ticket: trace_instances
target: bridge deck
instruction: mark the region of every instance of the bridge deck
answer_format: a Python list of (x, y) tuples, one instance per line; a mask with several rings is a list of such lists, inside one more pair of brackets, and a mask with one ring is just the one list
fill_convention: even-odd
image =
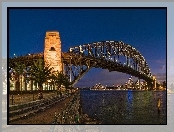
[[(133, 76), (140, 77), (138, 78), (143, 79), (147, 81), (148, 82), (152, 82), (153, 79), (145, 74), (133, 69), (134, 68), (129, 67), (126, 65), (121, 64), (116, 62), (110, 61), (100, 57), (94, 57), (90, 56), (71, 53), (62, 52), (62, 60), (65, 65), (69, 65), (71, 64), (75, 66), (92, 66), (96, 68), (100, 68), (107, 69), (111, 72), (112, 71), (116, 71), (125, 73), (129, 74)], [(40, 54), (33, 54), (9, 59), (9, 65), (10, 67), (14, 67), (16, 62), (21, 62), (26, 64), (26, 66), (31, 65), (32, 65), (33, 62), (38, 60), (39, 59), (44, 59), (44, 57), (43, 53), (38, 53)], [(94, 64), (95, 62), (95, 66)]]

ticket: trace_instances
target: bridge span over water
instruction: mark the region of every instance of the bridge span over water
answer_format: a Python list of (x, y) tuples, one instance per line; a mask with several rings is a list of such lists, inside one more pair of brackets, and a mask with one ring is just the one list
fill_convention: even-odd
[(152, 75), (149, 67), (146, 60), (140, 52), (136, 49), (130, 45), (125, 43), (122, 41), (102, 41), (79, 45), (79, 46), (70, 47), (67, 52), (61, 52), (61, 43), (60, 39), (59, 32), (55, 31), (49, 31), (51, 32), (46, 32), (44, 53), (29, 54), (22, 56), (17, 57), (9, 58), (9, 66), (12, 68), (16, 66), (19, 62), (23, 62), (27, 66), (31, 66), (35, 62), (40, 60), (40, 59), (44, 60), (46, 64), (48, 64), (56, 70), (62, 72), (68, 76), (73, 85), (77, 83), (92, 67), (99, 68), (108, 69), (110, 72), (115, 71), (126, 73), (144, 80), (150, 85), (154, 85), (151, 87), (156, 87), (156, 79)]

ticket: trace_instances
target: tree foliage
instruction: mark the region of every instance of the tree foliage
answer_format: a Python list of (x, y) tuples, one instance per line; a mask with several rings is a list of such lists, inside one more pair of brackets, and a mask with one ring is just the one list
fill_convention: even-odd
[(65, 86), (65, 88), (69, 88), (70, 84), (71, 85), (70, 81), (69, 81), (67, 76), (66, 76), (61, 72), (57, 72), (59, 71), (55, 72), (54, 76), (53, 74), (54, 81), (58, 88), (62, 87), (60, 86), (63, 85)]
[(42, 90), (43, 86), (42, 87), (43, 83), (46, 83), (50, 78), (51, 77), (53, 68), (49, 68), (51, 67), (49, 65), (45, 65), (45, 62), (41, 59), (39, 60), (33, 63), (35, 64), (31, 66), (29, 73), (29, 80), (33, 80), (34, 82), (38, 84), (39, 88), (39, 90)]
[[(15, 63), (15, 66), (13, 70), (14, 78), (14, 80), (17, 80), (17, 84), (20, 82), (20, 86), (19, 86), (22, 91), (22, 77), (26, 75), (26, 70), (25, 72), (26, 65), (21, 62), (17, 62), (19, 63)], [(18, 91), (19, 90), (18, 85), (17, 86)], [(11, 78), (11, 75), (10, 76)]]

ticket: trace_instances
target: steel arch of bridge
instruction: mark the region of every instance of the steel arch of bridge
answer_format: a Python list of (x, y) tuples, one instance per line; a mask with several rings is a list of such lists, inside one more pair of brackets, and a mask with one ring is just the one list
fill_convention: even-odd
[[(69, 48), (68, 54), (69, 58), (72, 58), (67, 62), (69, 63), (65, 63), (68, 68), (69, 69), (65, 70), (67, 75), (69, 75), (71, 79), (73, 75), (74, 78), (71, 80), (73, 80), (73, 84), (74, 84), (92, 67), (107, 69), (110, 71), (117, 71), (133, 75), (134, 76), (138, 77), (147, 81), (148, 82), (152, 82), (152, 77), (149, 66), (148, 65), (145, 59), (141, 54), (140, 52), (130, 45), (123, 43), (125, 42), (119, 41), (99, 41), (101, 42), (96, 42), (73, 47)], [(125, 63), (121, 63), (120, 60), (120, 56), (124, 56), (125, 58)], [(87, 66), (84, 68), (82, 67)]]
[[(99, 41), (101, 42), (96, 42), (73, 47), (69, 48), (69, 51), (65, 53), (62, 53), (62, 60), (64, 64), (64, 73), (69, 76), (69, 78), (73, 85), (79, 81), (83, 76), (86, 73), (93, 67), (107, 69), (110, 71), (116, 71), (126, 73), (144, 80), (151, 83), (153, 81), (151, 73), (148, 65), (145, 59), (138, 50), (131, 46), (121, 41)], [(9, 59), (9, 66), (11, 67), (15, 67), (15, 63), (13, 62), (17, 62), (21, 61), (26, 64), (26, 66), (32, 65), (34, 62), (44, 58), (43, 52), (38, 54), (33, 54)], [(124, 57), (120, 61), (121, 56)]]

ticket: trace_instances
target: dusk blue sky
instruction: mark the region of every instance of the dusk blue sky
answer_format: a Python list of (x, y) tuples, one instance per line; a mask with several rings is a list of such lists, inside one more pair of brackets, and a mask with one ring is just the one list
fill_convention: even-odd
[[(42, 9), (32, 9), (9, 9), (9, 56), (12, 57), (14, 53), (18, 56), (27, 54), (28, 53), (38, 53), (43, 52), (44, 48), (44, 40), (46, 31), (59, 31), (61, 39), (62, 45), (62, 51), (64, 52), (68, 51), (69, 47), (76, 46), (93, 42), (107, 40), (114, 40), (119, 41), (121, 40), (126, 43), (131, 45), (140, 51), (145, 58), (151, 70), (152, 74), (156, 75), (159, 81), (163, 81), (166, 77), (166, 9), (149, 9), (145, 8), (139, 9), (132, 9), (134, 8), (126, 9), (125, 8), (119, 9), (80, 9), (76, 8), (72, 9)], [(90, 86), (94, 85), (99, 82), (104, 85), (121, 84), (128, 80), (129, 75), (117, 72), (108, 72), (108, 70), (99, 69), (93, 68), (78, 82), (76, 86)]]

